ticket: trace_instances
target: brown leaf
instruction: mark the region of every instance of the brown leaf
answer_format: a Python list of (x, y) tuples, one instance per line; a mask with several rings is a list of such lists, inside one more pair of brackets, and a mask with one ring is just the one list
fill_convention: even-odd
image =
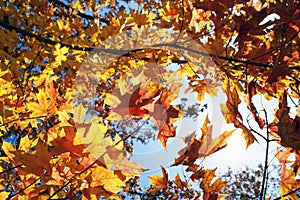
[(187, 147), (184, 148), (177, 153), (181, 156), (175, 159), (175, 165), (183, 164), (184, 165), (193, 165), (195, 161), (199, 158), (203, 157), (208, 156), (218, 151), (223, 148), (227, 146), (227, 140), (232, 134), (235, 130), (227, 131), (226, 131), (217, 137), (213, 139), (212, 138), (212, 126), (208, 124), (210, 123), (210, 122), (207, 115), (205, 120), (201, 129), (202, 131), (202, 135), (200, 139), (201, 140), (196, 139), (196, 135), (189, 135), (187, 141), (189, 142)]
[(188, 146), (179, 151), (178, 154), (181, 155), (177, 158), (175, 160), (174, 166), (176, 166), (180, 164), (191, 166), (193, 165), (196, 160), (197, 160), (199, 156), (198, 151), (202, 143), (201, 140), (198, 140), (194, 137), (196, 137), (195, 133), (191, 141)]
[(278, 66), (272, 69), (272, 70), (266, 81), (267, 83), (272, 84), (283, 78), (287, 75), (289, 75), (293, 72), (291, 71), (293, 70), (289, 69), (288, 65), (284, 65), (286, 66)]
[(227, 143), (227, 139), (232, 135), (232, 133), (236, 130), (226, 131), (213, 140), (212, 137), (212, 126), (207, 124), (211, 123), (210, 122), (207, 115), (204, 123), (202, 129), (201, 127), (202, 133), (202, 139), (201, 137), (202, 144), (199, 149), (198, 152), (200, 157), (208, 156), (225, 147), (226, 147)]
[(200, 186), (201, 190), (202, 188), (204, 193), (203, 198), (203, 200), (207, 200), (216, 199), (218, 198), (218, 194), (217, 193), (219, 192), (226, 186), (227, 182), (219, 179), (216, 179), (216, 180), (212, 182), (213, 179), (215, 179), (215, 174), (216, 168), (212, 170), (204, 170), (200, 169), (199, 171), (201, 172), (196, 172), (199, 174), (197, 178), (201, 178), (202, 180)]
[(232, 91), (230, 89), (229, 80), (226, 80), (227, 83), (225, 85), (226, 87), (224, 88), (228, 98), (226, 104), (221, 104), (221, 110), (224, 116), (227, 123), (233, 123), (236, 128), (240, 128), (243, 130), (242, 135), (245, 138), (246, 142), (246, 148), (247, 148), (255, 141), (257, 141), (255, 137), (242, 123), (242, 119), (241, 115), (238, 110), (238, 106), (241, 102), (241, 101), (237, 92), (236, 87), (234, 87)]
[(269, 125), (270, 131), (271, 129), (271, 134), (276, 135), (278, 135), (281, 139), (280, 143), (284, 146), (293, 148), (295, 150), (300, 150), (300, 117), (296, 115), (294, 119), (291, 119), (289, 115), (290, 109), (287, 105), (287, 95), (285, 91), (282, 98), (282, 102), (279, 105), (279, 109), (276, 111), (275, 116), (274, 122)]
[(70, 152), (71, 154), (71, 156), (82, 156), (85, 148), (85, 146), (84, 144), (74, 145), (74, 139), (76, 136), (76, 132), (74, 127), (63, 127), (63, 128), (65, 132), (65, 136), (63, 137), (58, 137), (54, 140), (51, 142), (51, 146), (50, 150), (53, 155), (59, 155), (66, 152)]
[(40, 140), (39, 140), (36, 146), (34, 147), (35, 151), (32, 153), (27, 153), (20, 151), (15, 151), (10, 153), (14, 154), (14, 158), (13, 159), (16, 164), (16, 165), (21, 164), (25, 166), (21, 169), (26, 172), (34, 174), (38, 176), (44, 176), (45, 172), (50, 175), (52, 174), (52, 168), (50, 163), (52, 156), (52, 154), (48, 151), (48, 147), (45, 143)]
[(248, 85), (249, 100), (248, 103), (249, 101), (249, 106), (251, 110), (251, 112), (255, 120), (261, 129), (265, 126), (265, 120), (259, 116), (259, 115), (256, 108), (253, 103), (252, 101), (252, 97), (256, 94), (256, 82), (254, 78)]
[(190, 185), (186, 182), (181, 180), (180, 176), (179, 175), (178, 173), (175, 178), (174, 183), (182, 190), (184, 190), (184, 188), (188, 188), (189, 186)]

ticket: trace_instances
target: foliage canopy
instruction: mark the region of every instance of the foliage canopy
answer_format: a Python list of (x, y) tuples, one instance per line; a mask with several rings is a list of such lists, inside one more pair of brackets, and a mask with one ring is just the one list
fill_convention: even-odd
[[(280, 196), (298, 199), (294, 192), (300, 188), (300, 182), (296, 178), (299, 172), (300, 160), (300, 109), (299, 105), (300, 91), (299, 55), (300, 35), (300, 2), (291, 0), (223, 1), (216, 0), (192, 1), (187, 0), (161, 1), (102, 1), (85, 1), (33, 0), (28, 2), (7, 0), (0, 2), (0, 73), (1, 187), (0, 198), (29, 199), (76, 198), (80, 199), (119, 198), (121, 193), (131, 190), (138, 176), (147, 169), (129, 159), (134, 149), (134, 140), (146, 143), (151, 138), (159, 139), (163, 147), (167, 147), (169, 138), (176, 137), (176, 122), (190, 114), (195, 115), (194, 108), (186, 108), (173, 102), (179, 97), (182, 78), (186, 80), (190, 91), (195, 92), (199, 102), (203, 102), (205, 95), (216, 96), (220, 87), (226, 93), (227, 101), (221, 106), (226, 122), (240, 129), (248, 147), (262, 137), (268, 146), (270, 142), (276, 142), (283, 147), (275, 154), (282, 165), (280, 180)], [(226, 131), (216, 138), (212, 138), (210, 120), (207, 115), (201, 129), (201, 138), (193, 134), (184, 138), (186, 145), (175, 160), (173, 165), (186, 165), (192, 181), (198, 183), (200, 190), (194, 190), (190, 183), (178, 175), (174, 180), (169, 180), (167, 170), (162, 166), (162, 176), (156, 175), (150, 177), (151, 187), (148, 191), (149, 196), (161, 191), (165, 197), (176, 198), (189, 194), (189, 198), (220, 199), (227, 195), (219, 193), (227, 185), (225, 180), (215, 179), (215, 169), (205, 169), (196, 161), (224, 148), (233, 131)], [(258, 110), (252, 99), (260, 94), (267, 100), (274, 99), (278, 100), (278, 108), (272, 113)], [(241, 103), (246, 103), (252, 115), (244, 119), (238, 108)], [(136, 134), (141, 128), (151, 122), (156, 126), (151, 131)], [(263, 200), (267, 179), (264, 175), (259, 195)], [(249, 121), (256, 123), (255, 127), (249, 125)], [(196, 114), (203, 111), (204, 105)], [(274, 116), (270, 122), (268, 116)]]

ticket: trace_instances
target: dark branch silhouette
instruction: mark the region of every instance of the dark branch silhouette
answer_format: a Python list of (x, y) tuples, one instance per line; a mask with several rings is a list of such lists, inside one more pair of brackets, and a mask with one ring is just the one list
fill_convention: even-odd
[[(78, 16), (88, 20), (92, 20), (97, 19), (102, 22), (107, 23), (105, 24), (110, 24), (110, 21), (106, 19), (102, 18), (95, 17), (81, 12), (77, 10), (75, 11), (79, 12), (77, 14)], [(60, 1), (56, 0), (49, 0), (49, 2), (53, 2), (52, 3), (57, 5), (60, 6), (61, 6), (67, 9), (76, 10), (74, 9), (70, 6)]]
[[(64, 43), (57, 41), (52, 40), (33, 33), (28, 32), (20, 28), (11, 25), (6, 23), (2, 20), (0, 20), (0, 26), (11, 31), (12, 30), (14, 30), (21, 35), (30, 37), (35, 38), (39, 41), (42, 42), (52, 45), (54, 45), (58, 43), (62, 46), (64, 47), (68, 47), (69, 49), (82, 51), (91, 52), (89, 51), (108, 53), (116, 55), (129, 56), (131, 52), (136, 52), (143, 49), (127, 50), (109, 49), (94, 47), (82, 47)], [(195, 53), (199, 55), (211, 57), (222, 60), (225, 60), (229, 62), (233, 62), (250, 65), (267, 68), (273, 68), (273, 66), (269, 64), (263, 63), (254, 62), (249, 60), (243, 60), (235, 58), (232, 58), (224, 56), (220, 56), (212, 54), (209, 54), (205, 52), (192, 49), (172, 43), (168, 43), (170, 44), (160, 44), (152, 46), (154, 47), (161, 47), (166, 46), (173, 47), (189, 51)]]

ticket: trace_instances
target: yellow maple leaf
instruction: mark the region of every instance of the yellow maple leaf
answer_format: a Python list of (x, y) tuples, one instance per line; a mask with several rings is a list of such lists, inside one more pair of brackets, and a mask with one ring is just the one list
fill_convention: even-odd
[(93, 176), (92, 177), (91, 187), (103, 186), (106, 191), (111, 192), (115, 194), (121, 191), (122, 190), (121, 186), (125, 186), (125, 184), (124, 182), (120, 180), (118, 176), (113, 173), (115, 172), (110, 171), (110, 170), (103, 167), (98, 166), (98, 167), (92, 169), (91, 172)]
[(10, 192), (9, 192), (4, 191), (0, 192), (0, 199), (7, 199), (10, 194)]
[(28, 135), (25, 135), (27, 136), (21, 138), (19, 148), (17, 149), (24, 151), (24, 152), (28, 152), (29, 149), (37, 144), (38, 140), (36, 139), (33, 141), (30, 139)]
[(69, 50), (69, 48), (64, 46), (64, 47), (61, 48), (61, 46), (59, 43), (55, 45), (55, 49), (54, 54), (56, 56), (55, 59), (58, 65), (61, 65), (62, 63), (62, 61), (66, 61), (67, 60), (67, 56), (64, 54), (67, 54)]
[(57, 19), (57, 22), (56, 20), (59, 30), (63, 30), (63, 31), (67, 32), (71, 31), (70, 24), (67, 20)]
[(36, 96), (37, 102), (31, 102), (27, 103), (27, 106), (32, 112), (31, 116), (34, 117), (47, 115), (56, 113), (57, 110), (55, 106), (55, 99), (50, 98), (48, 93), (44, 90), (40, 90), (38, 94), (36, 94)]
[(193, 64), (187, 63), (185, 64), (181, 67), (181, 68), (177, 70), (177, 73), (182, 77), (186, 76), (191, 77), (195, 75), (195, 70), (193, 66), (191, 65)]
[(105, 104), (106, 104), (112, 107), (113, 108), (117, 107), (121, 102), (119, 98), (116, 96), (112, 94), (108, 93), (105, 95)]
[[(300, 180), (295, 177), (294, 169), (290, 168), (288, 168), (286, 164), (283, 164), (281, 169), (280, 182), (280, 195), (283, 195), (289, 193), (294, 189), (299, 187), (300, 183)], [(297, 200), (299, 199), (295, 193), (291, 193), (287, 198), (293, 200)]]

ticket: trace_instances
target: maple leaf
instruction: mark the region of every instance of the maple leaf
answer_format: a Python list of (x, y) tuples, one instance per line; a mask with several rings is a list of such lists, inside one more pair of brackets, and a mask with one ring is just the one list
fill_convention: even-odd
[(200, 157), (207, 156), (208, 156), (225, 147), (226, 147), (227, 143), (227, 140), (232, 134), (235, 130), (227, 131), (224, 132), (216, 138), (214, 139), (212, 139), (212, 125), (208, 125), (210, 122), (208, 116), (209, 115), (207, 115), (205, 120), (201, 129), (202, 130), (202, 134), (201, 139), (202, 143), (198, 151)]
[(55, 45), (55, 49), (54, 54), (56, 56), (55, 59), (58, 65), (62, 65), (62, 61), (66, 61), (67, 59), (66, 53), (67, 54), (69, 50), (69, 48), (65, 46), (61, 48), (61, 44), (59, 43)]
[(18, 150), (10, 152), (13, 156), (12, 160), (16, 163), (16, 165), (22, 164), (25, 167), (21, 169), (20, 170), (37, 175), (38, 176), (45, 176), (45, 173), (50, 174), (52, 174), (52, 168), (50, 164), (50, 161), (52, 157), (52, 154), (48, 151), (48, 147), (45, 143), (40, 140), (39, 140), (34, 148), (34, 152), (30, 153), (26, 153), (22, 151)]
[(153, 175), (154, 176), (149, 176), (150, 182), (154, 187), (153, 189), (148, 190), (148, 192), (153, 192), (166, 188), (168, 185), (168, 174), (165, 169), (166, 168), (161, 167), (161, 168), (163, 175), (162, 177), (157, 174)]
[(50, 146), (51, 146), (50, 150), (53, 154), (54, 155), (59, 155), (66, 152), (70, 152), (71, 154), (71, 156), (80, 156), (84, 155), (83, 152), (85, 148), (85, 145), (83, 144), (74, 145), (74, 141), (76, 136), (76, 132), (74, 127), (68, 127), (70, 126), (66, 127), (62, 127), (63, 129), (61, 130), (65, 133), (64, 136), (56, 138), (56, 139), (50, 142)]
[(212, 96), (216, 96), (218, 92), (218, 87), (217, 89), (218, 84), (214, 84), (211, 79), (202, 79), (204, 80), (199, 80), (190, 88), (189, 88), (185, 91), (186, 93), (192, 89), (192, 90), (197, 92), (198, 93), (197, 98), (199, 102), (201, 102), (205, 99), (204, 98), (205, 93), (206, 93)]
[(300, 150), (300, 141), (299, 137), (300, 133), (300, 116), (296, 115), (294, 119), (290, 118), (289, 114), (290, 110), (290, 109), (287, 105), (287, 93), (288, 92), (284, 91), (283, 98), (282, 102), (279, 105), (279, 109), (276, 111), (275, 116), (274, 122), (270, 124), (269, 125), (270, 130), (272, 135), (277, 135), (281, 138), (280, 144), (286, 147), (290, 147), (296, 150)]
[(90, 187), (84, 188), (81, 190), (83, 194), (83, 200), (91, 200), (89, 199), (96, 200), (102, 198), (100, 197), (108, 198), (112, 198), (114, 193), (111, 192), (106, 190), (105, 189), (103, 186), (97, 186), (93, 187)]
[(266, 82), (274, 86), (276, 82), (280, 81), (282, 79), (286, 76), (291, 74), (293, 70), (289, 69), (288, 65), (284, 65), (286, 66), (280, 66), (276, 67), (273, 69), (271, 71)]
[(86, 152), (88, 152), (94, 156), (95, 157), (101, 160), (101, 161), (104, 165), (104, 160), (103, 162), (102, 158), (106, 151), (106, 147), (112, 145), (114, 145), (113, 144), (112, 140), (108, 137), (104, 137), (104, 135), (107, 129), (103, 124), (95, 122), (90, 123), (86, 124), (83, 124), (77, 128), (77, 136), (74, 140), (73, 143), (77, 145), (81, 145), (82, 144), (86, 146)]
[[(202, 178), (202, 180), (200, 184), (200, 188), (202, 188), (204, 192), (203, 199), (204, 200), (216, 200), (218, 199), (218, 195), (217, 193), (221, 191), (226, 185), (227, 181), (222, 180), (220, 179), (216, 179), (215, 178), (215, 174), (216, 168), (212, 170), (201, 170), (200, 172), (201, 176), (198, 178)], [(214, 178), (215, 180), (212, 183), (212, 181)]]
[(291, 150), (288, 148), (287, 148), (282, 151), (278, 150), (280, 149), (278, 147), (277, 150), (275, 154), (275, 156), (278, 160), (279, 162), (283, 164), (286, 163), (291, 163), (291, 161), (287, 159), (289, 158), (291, 154)]
[[(68, 32), (71, 30), (69, 22), (65, 20), (59, 19), (57, 19), (57, 22), (56, 20), (59, 30), (62, 30)], [(59, 45), (58, 49), (60, 47)]]
[(118, 176), (113, 173), (115, 172), (110, 171), (110, 170), (100, 166), (92, 169), (91, 168), (91, 173), (93, 174), (92, 178), (92, 182), (90, 183), (91, 187), (103, 186), (103, 187), (106, 191), (111, 192), (115, 194), (116, 194), (123, 189), (119, 188), (122, 186), (126, 186), (124, 182), (120, 180)]
[(154, 111), (151, 113), (150, 113), (152, 117), (151, 118), (155, 123), (159, 131), (157, 137), (157, 139), (161, 141), (163, 147), (166, 147), (166, 144), (169, 137), (174, 137), (176, 134), (176, 126), (175, 128), (172, 124), (173, 121), (179, 117), (179, 111), (173, 106), (168, 107), (168, 108), (166, 111), (163, 106), (159, 104), (161, 102), (157, 102), (154, 106)]
[[(256, 122), (262, 129), (266, 122), (259, 115), (250, 99), (258, 92), (269, 98), (276, 96), (281, 104), (275, 113), (275, 121), (267, 127), (287, 150), (278, 153), (278, 158), (281, 163), (288, 162), (289, 155), (295, 155), (296, 159), (291, 165), (291, 169), (283, 168), (281, 195), (299, 186), (295, 178), (299, 168), (299, 135), (300, 113), (292, 119), (286, 103), (287, 96), (281, 99), (281, 92), (287, 88), (292, 98), (299, 98), (299, 74), (297, 70), (299, 63), (299, 52), (297, 46), (299, 38), (299, 6), (297, 1), (251, 0), (225, 1), (205, 0), (174, 2), (151, 2), (135, 1), (135, 9), (128, 9), (114, 1), (105, 1), (100, 4), (95, 1), (57, 1), (15, 4), (12, 0), (1, 4), (0, 35), (0, 97), (1, 148), (7, 156), (2, 164), (15, 166), (20, 163), (22, 167), (10, 171), (0, 181), (13, 183), (13, 187), (2, 188), (0, 198), (31, 199), (57, 198), (62, 199), (74, 197), (80, 190), (84, 199), (120, 199), (117, 193), (121, 189), (116, 185), (121, 185), (132, 176), (142, 172), (141, 167), (127, 159), (122, 150), (126, 144), (117, 133), (115, 142), (105, 135), (111, 120), (120, 121), (123, 117), (146, 118), (152, 115), (152, 119), (159, 129), (157, 137), (165, 147), (169, 137), (174, 137), (176, 133), (174, 122), (181, 118), (180, 111), (172, 102), (178, 97), (181, 81), (175, 77), (188, 78), (189, 88), (198, 93), (198, 100), (203, 100), (205, 93), (217, 94), (214, 86), (215, 77), (210, 76), (201, 69), (209, 65), (227, 75), (224, 85), (229, 86), (227, 82), (232, 81), (230, 87), (224, 89), (229, 100), (221, 107), (227, 123), (233, 123), (235, 127), (242, 129), (247, 147), (257, 139), (245, 125), (238, 109), (240, 102), (237, 92), (248, 93), (248, 105)], [(193, 173), (193, 180), (203, 179), (204, 199), (224, 198), (211, 190), (218, 191), (223, 183), (217, 181), (214, 186), (211, 171), (197, 171), (199, 166), (194, 163), (200, 156), (207, 156), (223, 148), (231, 132), (227, 131), (217, 138), (212, 138), (212, 129), (208, 121), (202, 129), (202, 136), (198, 139), (194, 134), (183, 139), (188, 148), (183, 149), (174, 164), (188, 164), (187, 171)], [(71, 111), (71, 105), (82, 97), (75, 100), (72, 91), (77, 90), (84, 92), (82, 86), (74, 87), (74, 82), (83, 81), (90, 87), (90, 79), (77, 80), (76, 75), (80, 74), (81, 64), (88, 54), (93, 55), (87, 72), (102, 80), (101, 91), (99, 96), (111, 110), (106, 110), (96, 117), (90, 117), (83, 105)], [(185, 182), (176, 175), (175, 182), (178, 190), (186, 189)], [(6, 137), (19, 135), (9, 140), (21, 139), (17, 151)], [(72, 179), (69, 190), (65, 192), (64, 181)], [(57, 115), (60, 123), (50, 124), (51, 118)], [(160, 88), (166, 82), (173, 83), (170, 89)], [(197, 43), (206, 47), (206, 52), (196, 47)], [(180, 198), (181, 190), (170, 198)], [(177, 53), (167, 47), (175, 47), (181, 51)], [(168, 196), (170, 190), (159, 191)], [(27, 130), (29, 123), (35, 130)], [(162, 186), (167, 185), (167, 180), (162, 180)], [(168, 175), (164, 170), (162, 179)], [(133, 68), (139, 73), (130, 73)], [(80, 178), (72, 175), (77, 174), (81, 172)], [(183, 67), (177, 71), (177, 64)], [(44, 184), (40, 184), (37, 180), (43, 180)], [(189, 64), (187, 60), (192, 61), (195, 65)], [(94, 48), (97, 53), (89, 52)], [(105, 20), (100, 14), (105, 13)], [(293, 13), (292, 17), (285, 13)], [(182, 43), (180, 37), (186, 39)], [(203, 79), (197, 78), (198, 73)], [(47, 116), (42, 121), (41, 116)], [(290, 195), (293, 200), (297, 197)], [(119, 75), (128, 77), (123, 79)]]
[(170, 105), (171, 102), (177, 98), (177, 93), (174, 94), (174, 92), (178, 92), (179, 88), (182, 84), (174, 84), (169, 88), (171, 89), (162, 89), (161, 95), (159, 99), (155, 102), (154, 109), (154, 111), (150, 113), (151, 117), (151, 118), (155, 123), (159, 131), (157, 137), (157, 138), (161, 143), (164, 148), (166, 147), (166, 144), (169, 137), (174, 137), (176, 134), (176, 127), (172, 125), (176, 121), (177, 121), (181, 114), (179, 110), (176, 106)]
[(238, 106), (241, 102), (241, 101), (237, 92), (236, 87), (234, 87), (232, 91), (230, 89), (229, 80), (226, 80), (225, 89), (226, 95), (227, 93), (227, 98), (228, 98), (225, 105), (223, 104), (219, 105), (221, 106), (221, 110), (227, 123), (233, 123), (236, 128), (241, 128), (242, 130), (242, 135), (246, 141), (246, 148), (257, 140), (256, 139), (254, 135), (242, 124), (242, 118), (240, 113), (238, 110)]
[[(296, 179), (295, 174), (295, 173), (292, 168), (289, 168), (285, 165), (287, 164), (283, 164), (281, 168), (280, 183), (280, 195), (284, 195), (290, 192), (295, 188), (298, 188), (300, 185), (300, 180)], [(298, 196), (294, 193), (293, 193), (287, 197), (290, 199), (293, 200), (298, 200)]]
[(0, 198), (3, 199), (7, 199), (9, 197), (10, 193), (11, 192), (1, 191), (0, 194)]
[(162, 14), (163, 19), (167, 21), (171, 19), (176, 19), (179, 15), (178, 11), (173, 3), (168, 1), (164, 8), (159, 12)]
[(175, 163), (174, 165), (182, 164), (187, 165), (193, 165), (196, 160), (202, 157), (208, 156), (222, 149), (222, 148), (226, 147), (227, 143), (226, 142), (227, 140), (232, 134), (235, 130), (227, 131), (224, 132), (216, 138), (212, 139), (212, 125), (209, 125), (210, 122), (207, 115), (205, 120), (201, 129), (202, 131), (202, 135), (200, 139), (196, 139), (196, 135), (195, 134), (187, 136), (189, 139), (185, 140), (187, 141), (187, 147), (184, 148), (177, 153), (181, 156), (175, 159)]
[(184, 65), (180, 67), (181, 68), (177, 70), (177, 73), (182, 77), (186, 76), (191, 77), (195, 75), (194, 66), (190, 66), (192, 65), (189, 63), (188, 63), (184, 64)]
[(42, 116), (50, 114), (55, 114), (57, 110), (55, 106), (55, 99), (50, 98), (48, 90), (44, 89), (46, 90), (38, 90), (40, 91), (36, 94), (36, 98), (37, 102), (31, 102), (27, 103), (27, 105), (28, 109), (32, 111), (32, 112), (31, 116), (34, 117)]
[(190, 185), (186, 182), (181, 180), (180, 176), (179, 175), (178, 173), (175, 178), (174, 183), (182, 190), (184, 190), (184, 188), (188, 188)]
[(147, 170), (148, 169), (143, 168), (139, 163), (131, 161), (131, 160), (124, 156), (124, 151), (117, 149), (113, 146), (107, 146), (106, 149), (107, 154), (109, 157), (104, 157), (105, 163), (108, 166), (113, 166), (114, 170), (118, 170), (123, 173), (123, 174), (132, 176), (134, 175), (138, 176), (141, 173)]
[(178, 154), (180, 155), (179, 157), (175, 159), (175, 163), (174, 164), (175, 166), (181, 164), (185, 165), (192, 166), (194, 163), (199, 157), (198, 151), (202, 144), (202, 141), (197, 139), (196, 140), (196, 135), (194, 132), (193, 135), (191, 139), (187, 145), (189, 145), (188, 146), (179, 151)]
[[(144, 115), (149, 113), (149, 111), (148, 110), (144, 108), (144, 106), (153, 102), (153, 99), (145, 97), (145, 100), (142, 95), (144, 94), (143, 89), (141, 92), (140, 89), (140, 85), (138, 85), (133, 87), (133, 92), (131, 93), (126, 93), (122, 96), (119, 90), (115, 91), (114, 95), (122, 102), (118, 102), (118, 105), (112, 109), (115, 112), (122, 116), (127, 117), (125, 116), (136, 117), (143, 117)], [(155, 94), (158, 95), (158, 94), (159, 93)]]

